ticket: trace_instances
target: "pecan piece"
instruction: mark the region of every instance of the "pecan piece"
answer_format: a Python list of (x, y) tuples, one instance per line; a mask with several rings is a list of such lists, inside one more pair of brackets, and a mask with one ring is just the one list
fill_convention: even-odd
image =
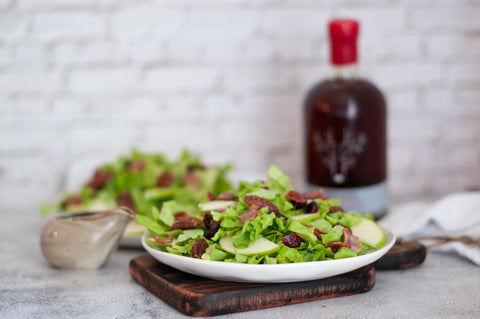
[(208, 247), (208, 244), (205, 238), (203, 238), (196, 240), (192, 245), (192, 256), (195, 258), (199, 258), (200, 260), (202, 256), (205, 252)]
[(163, 174), (158, 177), (156, 184), (156, 186), (161, 188), (166, 187), (170, 187), (174, 180), (174, 175), (169, 171), (165, 171)]
[(191, 229), (199, 227), (202, 223), (202, 220), (199, 219), (191, 216), (184, 212), (179, 212), (174, 215), (176, 221), (175, 222), (170, 228), (170, 230), (185, 229)]
[(200, 185), (200, 181), (193, 170), (188, 170), (183, 179), (184, 184), (187, 185), (195, 187), (197, 187)]
[(76, 194), (71, 194), (73, 195), (69, 195), (61, 204), (62, 207), (65, 208), (69, 206), (81, 205), (83, 203), (83, 199), (80, 195)]
[(119, 194), (117, 198), (117, 204), (120, 206), (125, 206), (133, 210), (135, 210), (135, 206), (132, 198), (131, 195), (130, 191), (127, 190)]
[(128, 163), (128, 168), (130, 172), (136, 173), (141, 172), (145, 168), (147, 163), (145, 159), (141, 158), (139, 158), (135, 160)]
[(233, 193), (229, 192), (224, 192), (220, 193), (217, 197), (218, 200), (235, 200), (235, 195)]
[(286, 218), (287, 217), (282, 214), (281, 214), (277, 206), (271, 202), (265, 199), (255, 195), (246, 195), (244, 198), (245, 203), (251, 206), (255, 204), (261, 207), (268, 207), (269, 211), (270, 212), (274, 212), (276, 217), (278, 218), (282, 217)]
[(216, 198), (216, 196), (210, 191), (207, 192), (207, 197), (209, 201), (214, 201)]
[(344, 211), (342, 207), (340, 206), (333, 206), (329, 207), (329, 209), (328, 213), (340, 212), (338, 211), (342, 212)]
[(102, 168), (99, 168), (95, 170), (94, 175), (91, 180), (87, 183), (86, 187), (90, 187), (97, 191), (103, 188), (107, 182), (111, 180), (113, 178), (113, 174), (112, 172)]

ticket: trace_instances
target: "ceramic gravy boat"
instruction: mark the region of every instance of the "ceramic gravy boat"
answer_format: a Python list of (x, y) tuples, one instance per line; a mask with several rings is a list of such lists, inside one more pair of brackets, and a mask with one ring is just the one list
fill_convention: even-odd
[(43, 230), (41, 237), (41, 247), (44, 257), (53, 265), (60, 268), (95, 269), (104, 265), (110, 256), (112, 252), (116, 249), (126, 227), (131, 220), (135, 217), (135, 212), (126, 207), (120, 207), (110, 210), (98, 212), (82, 212), (64, 213), (60, 214), (47, 223)]

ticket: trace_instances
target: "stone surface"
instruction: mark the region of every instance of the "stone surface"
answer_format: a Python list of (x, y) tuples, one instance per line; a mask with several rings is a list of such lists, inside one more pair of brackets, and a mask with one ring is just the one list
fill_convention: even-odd
[[(114, 253), (103, 268), (96, 270), (62, 270), (54, 268), (48, 264), (41, 254), (39, 241), (41, 232), (46, 220), (41, 218), (34, 212), (11, 211), (2, 213), (2, 223), (0, 223), (0, 279), (0, 318), (187, 318), (150, 293), (131, 278), (128, 268), (129, 261), (134, 257), (145, 253), (141, 250), (130, 250), (122, 249)], [(228, 315), (220, 318), (272, 319), (278, 318), (475, 318), (480, 308), (479, 290), (480, 274), (479, 268), (469, 262), (454, 255), (430, 253), (423, 265), (411, 269), (377, 272), (376, 283), (372, 290), (364, 294)]]

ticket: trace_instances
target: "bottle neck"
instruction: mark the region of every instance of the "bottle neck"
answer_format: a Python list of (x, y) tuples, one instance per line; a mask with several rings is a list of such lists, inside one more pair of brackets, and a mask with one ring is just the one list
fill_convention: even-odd
[(358, 64), (355, 62), (351, 63), (345, 64), (333, 64), (331, 65), (330, 74), (330, 78), (333, 79), (344, 79), (346, 80), (351, 79), (355, 79), (359, 78), (358, 68)]

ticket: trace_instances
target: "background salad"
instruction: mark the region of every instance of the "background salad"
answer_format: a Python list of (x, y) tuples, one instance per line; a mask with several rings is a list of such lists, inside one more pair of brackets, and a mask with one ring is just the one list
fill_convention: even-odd
[[(76, 192), (64, 194), (58, 202), (44, 204), (40, 210), (41, 215), (45, 215), (51, 212), (67, 212), (85, 210), (100, 210), (113, 208), (119, 206), (127, 206), (136, 211), (137, 215), (148, 216), (156, 209), (161, 208), (164, 202), (174, 200), (179, 208), (190, 211), (198, 210), (198, 202), (207, 200), (208, 196), (216, 196), (232, 188), (227, 176), (228, 171), (232, 169), (230, 165), (206, 167), (201, 161), (200, 157), (192, 154), (185, 150), (177, 160), (172, 161), (162, 154), (148, 154), (133, 150), (129, 156), (120, 156), (114, 162), (104, 164), (96, 170), (90, 180)], [(132, 231), (142, 233), (145, 228), (129, 227)]]

